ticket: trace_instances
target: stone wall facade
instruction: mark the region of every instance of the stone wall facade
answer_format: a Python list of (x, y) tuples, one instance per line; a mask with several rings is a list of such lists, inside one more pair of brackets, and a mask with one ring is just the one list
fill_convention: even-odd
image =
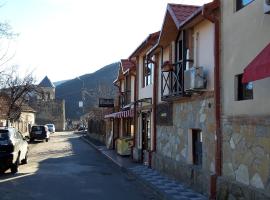
[(36, 124), (38, 124), (43, 125), (48, 123), (52, 123), (55, 125), (56, 131), (61, 131), (65, 130), (65, 101), (63, 100), (51, 100), (45, 101), (41, 100), (37, 100), (32, 102), (31, 102), (30, 106), (35, 110), (36, 110)]
[[(153, 167), (158, 170), (192, 187), (199, 192), (209, 195), (210, 187), (210, 178), (215, 170), (215, 133), (216, 127), (214, 111), (214, 101), (213, 95), (209, 96), (194, 98), (180, 102), (173, 102), (173, 126), (157, 126), (157, 149), (153, 156)], [(200, 129), (202, 132), (202, 166), (193, 165), (193, 164), (190, 160), (190, 144), (188, 140), (191, 129)]]
[[(260, 117), (256, 116), (252, 117), (244, 116), (233, 117), (229, 116), (224, 116), (222, 121), (223, 145), (223, 177), (225, 178), (220, 180), (219, 189), (219, 195), (223, 197), (223, 199), (229, 199), (225, 197), (228, 197), (237, 199), (241, 198), (249, 200), (250, 199), (270, 199), (270, 116), (262, 116)], [(233, 183), (239, 189), (235, 191), (235, 187), (229, 187)]]

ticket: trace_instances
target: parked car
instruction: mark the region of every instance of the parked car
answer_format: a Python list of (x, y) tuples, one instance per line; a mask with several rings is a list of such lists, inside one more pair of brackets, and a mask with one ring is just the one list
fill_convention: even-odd
[(55, 125), (53, 124), (46, 124), (46, 126), (47, 126), (50, 133), (55, 133)]
[(50, 133), (48, 127), (45, 125), (35, 125), (33, 126), (32, 126), (30, 134), (30, 142), (33, 142), (35, 140), (45, 140), (47, 143), (50, 137)]
[(28, 144), (26, 140), (27, 139), (24, 139), (22, 135), (17, 129), (8, 127), (0, 127), (0, 172), (2, 173), (6, 171), (6, 170), (10, 168), (12, 173), (17, 173), (19, 164), (27, 164)]
[(86, 134), (87, 132), (87, 127), (83, 125), (81, 125), (80, 127), (79, 125), (78, 131), (81, 133)]

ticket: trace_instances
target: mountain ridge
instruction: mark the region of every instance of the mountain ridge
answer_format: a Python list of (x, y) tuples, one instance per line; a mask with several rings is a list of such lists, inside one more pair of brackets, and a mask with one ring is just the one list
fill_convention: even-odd
[[(66, 105), (66, 119), (78, 119), (81, 115), (86, 113), (92, 108), (98, 106), (98, 98), (114, 98), (116, 90), (115, 86), (113, 86), (113, 82), (117, 76), (119, 63), (116, 62), (111, 64), (107, 65), (96, 71), (92, 73), (82, 75), (73, 79), (68, 80), (61, 84), (56, 86), (56, 99), (65, 99)], [(83, 107), (79, 109), (79, 103), (81, 100), (83, 103)]]

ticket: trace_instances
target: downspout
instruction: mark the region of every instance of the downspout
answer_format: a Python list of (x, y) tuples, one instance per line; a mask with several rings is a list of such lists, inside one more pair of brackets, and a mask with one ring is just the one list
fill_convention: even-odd
[(137, 79), (138, 81), (137, 76), (137, 68), (138, 70), (137, 64), (139, 64), (139, 59), (137, 56), (136, 59), (135, 70), (134, 91), (134, 117), (133, 115), (134, 123), (134, 132), (133, 143), (131, 147), (131, 157), (133, 161), (133, 150), (135, 146), (136, 148), (136, 144), (137, 128), (137, 99), (138, 101), (137, 93), (138, 95), (137, 90), (137, 86), (138, 88), (137, 83), (138, 85)]
[(222, 175), (222, 142), (221, 119), (221, 97), (220, 86), (221, 88), (220, 81), (220, 17), (219, 10), (217, 14), (215, 11), (220, 8), (220, 0), (214, 0), (212, 3), (206, 4), (203, 8), (202, 14), (205, 19), (207, 19), (213, 23), (214, 23), (215, 34), (214, 43), (214, 58), (215, 62), (214, 75), (214, 92), (215, 108), (216, 130), (216, 141), (215, 164), (215, 173), (211, 178), (211, 182), (210, 199), (216, 199), (217, 195), (217, 177)]

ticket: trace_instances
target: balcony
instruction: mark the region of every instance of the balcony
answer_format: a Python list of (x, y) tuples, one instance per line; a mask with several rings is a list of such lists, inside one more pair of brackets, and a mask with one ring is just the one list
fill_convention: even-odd
[(124, 91), (126, 92), (121, 92), (119, 96), (120, 108), (124, 108), (126, 106), (131, 103), (131, 91)]
[(185, 96), (184, 87), (184, 74), (185, 66), (182, 61), (172, 64), (168, 63), (170, 62), (165, 62), (162, 68), (161, 77), (161, 97), (163, 101), (168, 101)]

